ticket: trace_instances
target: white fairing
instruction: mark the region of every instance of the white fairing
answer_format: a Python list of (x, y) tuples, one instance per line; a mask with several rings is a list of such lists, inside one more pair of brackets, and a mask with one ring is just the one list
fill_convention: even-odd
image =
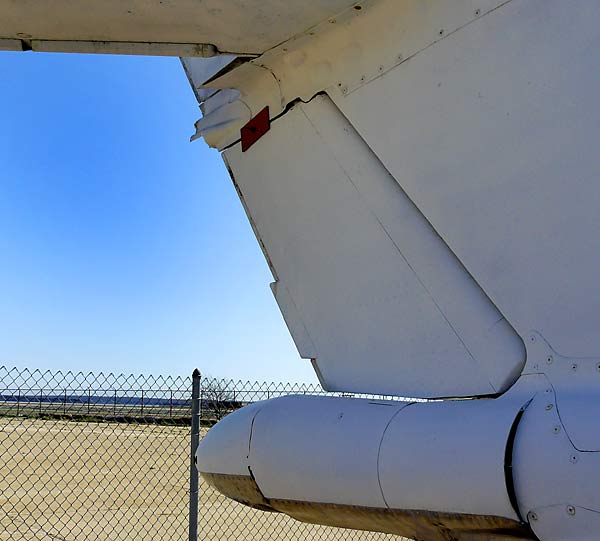
[(385, 495), (387, 506), (397, 509), (432, 509), (431, 504), (435, 500), (437, 510), (454, 513), (503, 516), (518, 519), (510, 502), (507, 489), (504, 468), (507, 445), (510, 430), (523, 403), (521, 398), (512, 398), (505, 400), (444, 401), (412, 405), (395, 418), (385, 432), (379, 456), (379, 473), (382, 491)]
[[(249, 460), (253, 474), (260, 483), (261, 491), (269, 498), (363, 506), (379, 508), (386, 507), (378, 477), (378, 460), (382, 435), (393, 417), (409, 403), (373, 401), (340, 398), (295, 396), (269, 402), (254, 421)], [(286, 446), (273, 445), (273, 441), (286, 441)]]
[(254, 418), (263, 404), (259, 402), (248, 406), (240, 410), (234, 415), (227, 416), (205, 435), (203, 439), (203, 446), (206, 451), (203, 460), (203, 467), (205, 472), (233, 475), (248, 475), (248, 464), (249, 444), (252, 432), (252, 425)]
[[(578, 394), (583, 394), (593, 400), (600, 387), (598, 371), (600, 359), (565, 358), (555, 353), (537, 333), (528, 336), (528, 363), (518, 383), (500, 398), (411, 403), (362, 399), (293, 396), (272, 400), (235, 412), (210, 431), (197, 452), (198, 469), (205, 475), (240, 475), (254, 483), (267, 506), (303, 520), (389, 532), (429, 541), (462, 540), (538, 539), (542, 541), (597, 541), (600, 522), (600, 451), (579, 451), (569, 437), (575, 429), (597, 436), (600, 430)], [(585, 373), (590, 381), (586, 392), (575, 394), (561, 390), (570, 373)], [(560, 416), (567, 410), (572, 417), (567, 423)], [(237, 500), (235, 489), (225, 493)], [(357, 517), (346, 523), (348, 515)]]
[[(307, 396), (290, 396), (261, 403), (260, 411), (243, 409), (228, 416), (221, 427), (209, 430), (210, 439), (203, 440), (198, 450), (197, 461), (201, 473), (251, 474), (267, 501), (278, 500), (346, 505), (370, 508), (410, 510), (503, 517), (517, 521), (518, 516), (509, 499), (504, 469), (506, 449), (509, 433), (522, 404), (520, 396), (504, 400), (415, 403)], [(234, 433), (245, 443), (236, 443), (237, 464), (232, 468), (233, 451), (222, 456), (218, 450), (225, 449)], [(248, 429), (240, 430), (244, 423), (253, 430), (250, 439)]]
[(600, 526), (600, 453), (597, 446), (600, 436), (598, 397), (600, 393), (600, 358), (564, 357), (553, 350), (539, 334), (533, 332), (527, 339), (528, 362), (522, 380), (538, 379), (539, 391), (525, 411), (516, 433), (512, 464), (515, 493), (521, 515), (527, 519), (536, 535), (543, 541), (594, 541), (599, 538)]

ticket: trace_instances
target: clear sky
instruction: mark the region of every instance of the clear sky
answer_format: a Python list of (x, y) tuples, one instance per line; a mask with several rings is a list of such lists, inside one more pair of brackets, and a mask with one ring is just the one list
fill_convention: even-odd
[(2, 52), (0, 60), (0, 365), (45, 369), (84, 370), (186, 375), (196, 366), (205, 374), (230, 378), (284, 381), (317, 381), (308, 362), (299, 358), (268, 286), (272, 278), (218, 153), (201, 141), (189, 143), (194, 121), (201, 115), (178, 59)]

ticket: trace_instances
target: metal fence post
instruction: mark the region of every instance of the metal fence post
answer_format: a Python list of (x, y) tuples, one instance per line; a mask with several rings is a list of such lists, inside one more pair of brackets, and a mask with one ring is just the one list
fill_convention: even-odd
[(200, 439), (200, 390), (201, 374), (199, 370), (195, 369), (192, 375), (191, 425), (190, 471), (190, 491), (189, 514), (189, 541), (197, 541), (198, 537), (198, 506), (199, 486), (198, 473), (195, 462), (195, 455)]
[(199, 412), (199, 416), (200, 422), (199, 423), (201, 426), (201, 422), (203, 413), (202, 407), (203, 409), (203, 400), (204, 402), (203, 396), (203, 392), (201, 387), (200, 392), (200, 397)]

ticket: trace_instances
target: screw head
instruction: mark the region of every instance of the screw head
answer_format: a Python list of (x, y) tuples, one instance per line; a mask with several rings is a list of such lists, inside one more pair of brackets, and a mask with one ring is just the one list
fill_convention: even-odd
[(533, 521), (537, 521), (538, 519), (538, 517), (536, 513), (532, 511), (527, 514), (527, 516), (530, 522)]
[(557, 425), (556, 424), (553, 428), (553, 433), (555, 434), (559, 434), (561, 430), (561, 427)]
[(577, 371), (578, 365), (575, 363), (574, 362), (571, 366), (571, 368), (573, 371)]
[(549, 355), (546, 360), (549, 365), (553, 363), (553, 359), (554, 360), (552, 355)]
[(576, 509), (574, 506), (569, 505), (566, 509), (568, 515), (573, 516), (576, 514)]
[(545, 408), (548, 412), (549, 411), (553, 409), (553, 404), (549, 403), (551, 404), (547, 404)]
[(574, 464), (576, 464), (578, 461), (578, 456), (574, 454), (570, 456), (570, 462)]

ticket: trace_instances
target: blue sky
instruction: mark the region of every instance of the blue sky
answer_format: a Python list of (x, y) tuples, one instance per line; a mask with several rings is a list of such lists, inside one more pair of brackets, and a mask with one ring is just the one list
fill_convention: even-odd
[(0, 53), (0, 349), (0, 364), (19, 367), (186, 375), (196, 366), (205, 374), (240, 379), (317, 381), (308, 361), (300, 360), (268, 286), (272, 278), (218, 153), (201, 142), (188, 143), (199, 111), (178, 59), (26, 53)]

